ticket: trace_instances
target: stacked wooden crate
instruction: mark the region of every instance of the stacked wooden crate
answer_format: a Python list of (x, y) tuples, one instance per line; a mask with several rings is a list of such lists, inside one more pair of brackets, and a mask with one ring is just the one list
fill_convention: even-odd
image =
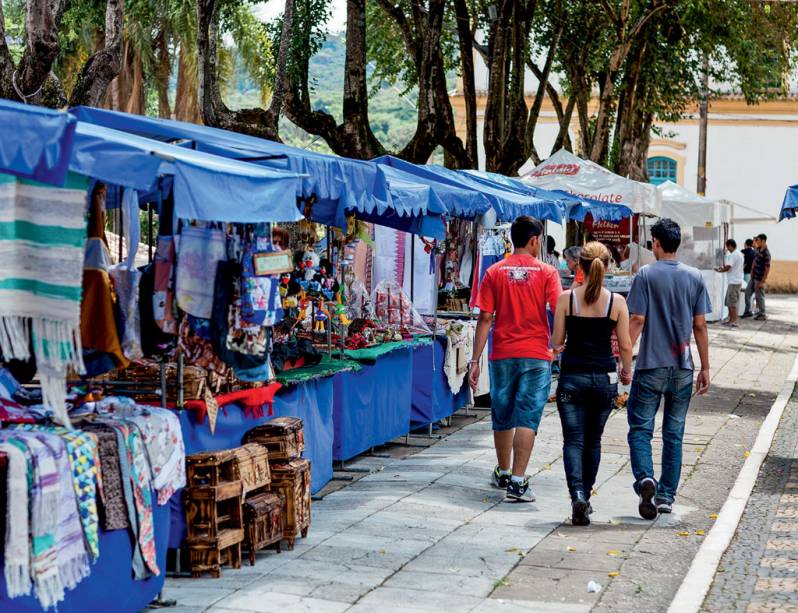
[(235, 450), (224, 450), (194, 454), (186, 458), (187, 476), (186, 501), (187, 535), (186, 544), (189, 551), (189, 560), (192, 576), (199, 577), (205, 571), (216, 577), (221, 576), (221, 566), (228, 564), (234, 568), (241, 568), (241, 544), (244, 539), (242, 507), (243, 499), (243, 489), (237, 466)]
[(271, 420), (249, 431), (244, 438), (245, 443), (258, 443), (268, 449), (270, 466), (272, 491), (281, 493), (284, 497), (283, 516), (283, 533), (289, 549), (293, 549), (295, 540), (298, 535), (306, 537), (311, 523), (310, 461), (301, 457), (304, 447), (303, 421), (294, 417), (282, 417)]

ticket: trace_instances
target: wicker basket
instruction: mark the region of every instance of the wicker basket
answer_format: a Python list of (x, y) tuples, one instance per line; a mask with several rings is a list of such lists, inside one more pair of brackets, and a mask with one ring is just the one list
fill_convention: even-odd
[[(160, 390), (160, 364), (156, 362), (143, 360), (141, 361), (133, 362), (127, 367), (118, 371), (116, 375), (117, 379), (146, 385), (155, 390)], [(208, 374), (203, 368), (187, 365), (183, 368), (183, 400), (199, 400), (204, 399), (205, 390), (208, 383)], [(178, 383), (177, 370), (177, 364), (173, 362), (165, 363), (165, 372), (168, 402), (177, 402)], [(131, 395), (135, 400), (149, 399), (158, 394), (142, 391), (142, 393)]]
[(237, 478), (241, 480), (244, 494), (251, 492), (269, 485), (271, 481), (268, 457), (268, 453), (265, 447), (256, 443), (250, 443), (236, 449), (234, 451), (236, 459), (235, 466), (237, 473)]

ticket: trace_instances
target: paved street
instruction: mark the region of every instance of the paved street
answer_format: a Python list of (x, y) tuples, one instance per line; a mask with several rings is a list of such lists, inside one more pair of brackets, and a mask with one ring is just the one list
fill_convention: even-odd
[[(415, 454), (406, 449), (396, 458), (364, 457), (353, 464), (373, 472), (314, 503), (311, 533), (291, 552), (258, 554), (256, 566), (224, 571), (221, 579), (168, 579), (165, 597), (178, 599), (179, 611), (365, 611), (583, 611), (665, 610), (727, 495), (767, 413), (793, 363), (798, 346), (798, 298), (770, 298), (768, 323), (748, 322), (737, 331), (711, 327), (712, 392), (694, 400), (686, 429), (684, 477), (673, 514), (648, 523), (638, 518), (627, 447), (625, 410), (613, 413), (606, 430), (592, 525), (587, 528), (570, 527), (568, 499), (562, 465), (560, 422), (553, 405), (547, 407), (530, 468), (538, 501), (529, 505), (508, 503), (487, 482), (495, 462), (489, 418), (476, 421)], [(797, 604), (798, 486), (795, 439), (798, 410), (793, 402), (787, 411), (759, 483), (705, 606), (708, 611), (734, 610), (769, 611)], [(602, 584), (599, 593), (587, 593), (589, 580)]]

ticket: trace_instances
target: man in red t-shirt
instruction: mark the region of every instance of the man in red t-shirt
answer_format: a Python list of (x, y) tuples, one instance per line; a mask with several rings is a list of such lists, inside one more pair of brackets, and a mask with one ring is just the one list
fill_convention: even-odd
[(551, 381), (551, 366), (550, 331), (547, 314), (547, 305), (555, 305), (562, 290), (557, 269), (537, 259), (540, 249), (543, 227), (540, 221), (523, 215), (515, 220), (511, 228), (511, 238), (515, 253), (488, 269), (481, 284), (477, 300), (480, 314), (476, 330), (473, 358), (470, 365), (469, 383), (475, 389), (479, 376), (479, 360), (493, 324), (492, 350), (490, 356), (490, 378), (493, 431), (498, 463), (491, 480), (495, 486), (506, 490), (508, 498), (523, 502), (534, 501), (534, 495), (525, 474), (544, 407), (548, 399)]

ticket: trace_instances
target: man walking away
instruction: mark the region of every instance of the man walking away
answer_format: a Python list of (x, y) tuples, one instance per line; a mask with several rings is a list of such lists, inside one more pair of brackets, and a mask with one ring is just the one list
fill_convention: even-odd
[(479, 376), (479, 360), (493, 324), (493, 335), (490, 359), (490, 387), (494, 440), (498, 462), (492, 476), (494, 486), (506, 490), (508, 498), (518, 501), (530, 502), (535, 500), (526, 472), (544, 407), (548, 399), (551, 382), (550, 330), (546, 310), (548, 305), (555, 306), (561, 290), (559, 275), (556, 269), (538, 260), (543, 226), (539, 221), (526, 215), (516, 219), (511, 228), (511, 238), (515, 253), (488, 269), (481, 284), (477, 304), (480, 310), (469, 377), (471, 387), (475, 390)]
[(744, 275), (744, 284), (747, 288), (747, 283), (749, 282), (755, 253), (753, 246), (754, 244), (754, 240), (749, 238), (745, 242), (745, 246), (741, 251), (744, 257), (744, 267), (743, 271)]
[[(705, 314), (711, 311), (709, 296), (700, 271), (677, 261), (677, 251), (681, 241), (680, 227), (672, 220), (663, 217), (651, 229), (656, 263), (642, 267), (634, 281), (627, 300), (629, 310), (631, 338), (633, 345), (643, 332), (628, 404), (629, 442), (632, 468), (635, 479), (634, 488), (639, 497), (639, 513), (645, 519), (655, 519), (658, 513), (670, 513), (679, 482), (682, 464), (682, 444), (686, 417), (691, 397), (694, 368), (690, 345), (691, 335), (695, 336), (701, 364), (696, 383), (697, 394), (705, 394), (710, 385), (708, 339)], [(664, 398), (662, 470), (659, 482), (655, 481), (651, 444), (657, 411)]]
[(752, 267), (751, 279), (746, 289), (746, 308), (750, 310), (750, 297), (752, 293), (755, 297), (757, 310), (755, 320), (767, 320), (766, 312), (765, 293), (767, 279), (769, 275), (771, 263), (771, 255), (767, 247), (767, 237), (764, 233), (759, 235), (755, 238), (757, 239), (754, 261)]
[(724, 266), (717, 268), (716, 272), (726, 273), (727, 277), (727, 289), (725, 299), (725, 304), (729, 310), (729, 319), (723, 324), (730, 327), (739, 327), (737, 313), (741, 288), (743, 283), (744, 257), (740, 251), (737, 251), (737, 245), (735, 239), (728, 239), (725, 244), (727, 251), (724, 260)]

